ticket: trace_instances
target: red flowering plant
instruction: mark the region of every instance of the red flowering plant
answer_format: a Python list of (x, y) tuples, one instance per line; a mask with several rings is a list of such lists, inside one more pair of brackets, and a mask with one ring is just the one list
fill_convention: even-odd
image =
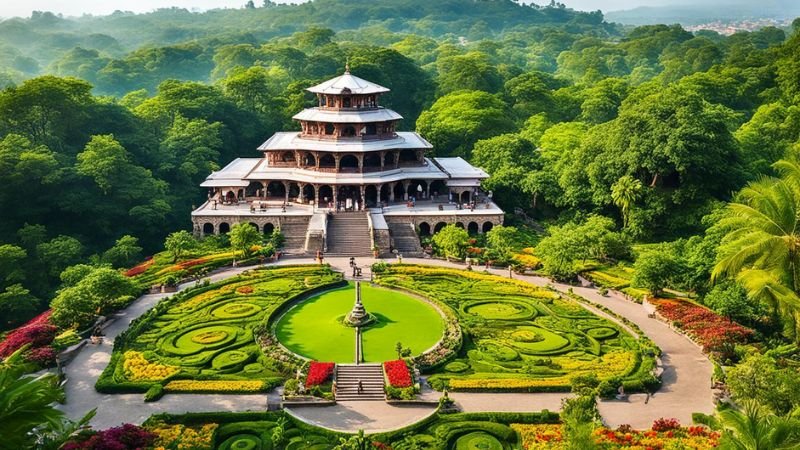
[(384, 362), (383, 366), (390, 386), (398, 388), (403, 388), (412, 386), (412, 378), (408, 366), (404, 360), (395, 360)]
[(139, 265), (138, 265), (126, 271), (124, 274), (127, 277), (133, 277), (145, 272), (149, 268), (154, 264), (155, 260), (151, 257)]
[(335, 366), (335, 363), (328, 363), (312, 361), (309, 366), (308, 375), (306, 379), (305, 386), (307, 388), (324, 384), (329, 381), (333, 374)]
[(32, 363), (36, 364), (41, 367), (47, 367), (56, 363), (56, 352), (54, 348), (49, 346), (42, 347), (34, 348), (25, 354), (25, 360)]
[(141, 427), (131, 424), (123, 424), (122, 426), (116, 427), (101, 431), (87, 434), (82, 434), (62, 446), (61, 450), (143, 450), (150, 447), (155, 439), (156, 435)]
[(57, 327), (49, 323), (49, 320), (51, 312), (48, 310), (28, 322), (24, 325), (8, 333), (4, 341), (0, 345), (0, 358), (6, 358), (20, 348), (26, 345), (30, 345), (32, 349), (40, 347), (46, 346), (52, 343), (57, 331)]
[(685, 301), (675, 300), (654, 300), (657, 311), (701, 346), (705, 352), (716, 354), (723, 360), (732, 358), (735, 344), (748, 342), (754, 336), (754, 331), (725, 318), (706, 308)]
[(678, 420), (674, 418), (660, 418), (655, 420), (651, 428), (652, 431), (657, 432), (664, 432), (666, 431), (677, 430), (681, 428), (680, 424)]

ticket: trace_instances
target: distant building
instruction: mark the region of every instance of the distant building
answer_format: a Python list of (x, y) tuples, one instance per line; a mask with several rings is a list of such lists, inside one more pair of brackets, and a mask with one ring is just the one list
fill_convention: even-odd
[(209, 176), (200, 186), (208, 188), (208, 200), (192, 213), (195, 235), (226, 233), (234, 223), (250, 223), (266, 234), (279, 227), (287, 239), (286, 249), (291, 252), (326, 252), (341, 255), (369, 255), (374, 248), (384, 255), (396, 249), (408, 255), (422, 252), (415, 232), (429, 235), (449, 223), (455, 223), (475, 233), (487, 231), (503, 221), (503, 213), (480, 188), (480, 182), (489, 175), (460, 158), (437, 158), (425, 157), (432, 145), (415, 132), (400, 132), (395, 129), (402, 116), (379, 105), (380, 96), (390, 90), (352, 75), (346, 70), (344, 74), (308, 89), (318, 97), (319, 106), (304, 110), (292, 117), (301, 124), (301, 132), (277, 132), (258, 148), (265, 153), (263, 158), (239, 158)]

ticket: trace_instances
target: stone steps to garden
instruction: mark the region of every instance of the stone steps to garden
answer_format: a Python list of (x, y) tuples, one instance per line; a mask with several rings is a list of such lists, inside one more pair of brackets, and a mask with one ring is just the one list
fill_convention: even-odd
[(305, 224), (301, 222), (295, 223), (285, 223), (281, 225), (281, 232), (285, 238), (283, 247), (287, 252), (294, 253), (304, 253), (308, 224), (306, 220)]
[(327, 255), (332, 256), (371, 256), (372, 252), (370, 246), (371, 243), (368, 219), (365, 212), (339, 212), (332, 217), (328, 222), (327, 235)]
[(412, 224), (408, 223), (401, 223), (397, 222), (388, 224), (393, 246), (401, 255), (409, 257), (417, 257), (421, 256), (423, 252), (418, 235)]
[[(382, 366), (379, 364), (363, 364), (359, 365), (337, 364), (336, 373), (336, 397), (337, 402), (346, 401), (365, 401), (369, 400), (382, 401), (385, 399), (384, 390), (384, 378)], [(358, 386), (360, 380), (362, 387), (362, 392), (358, 393)]]

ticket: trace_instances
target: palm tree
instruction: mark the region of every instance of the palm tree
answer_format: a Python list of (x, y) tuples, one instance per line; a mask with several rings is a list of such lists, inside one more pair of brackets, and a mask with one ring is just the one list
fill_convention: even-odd
[(633, 204), (639, 197), (643, 187), (642, 182), (628, 175), (622, 177), (613, 184), (611, 190), (611, 196), (615, 206), (619, 207), (623, 216), (623, 222), (624, 228), (628, 226), (630, 219), (630, 211)]
[[(775, 166), (784, 171), (784, 178), (767, 178), (751, 183), (738, 194), (738, 202), (729, 204), (727, 216), (716, 225), (728, 231), (719, 249), (719, 259), (712, 273), (712, 282), (727, 276), (734, 277), (746, 288), (749, 297), (764, 302), (783, 315), (791, 323), (797, 323), (794, 319), (800, 308), (800, 219), (800, 179), (788, 171), (797, 165), (789, 162), (781, 162)], [(788, 333), (796, 336), (796, 330), (792, 329)], [(796, 173), (800, 175), (800, 167)]]
[(797, 421), (787, 418), (776, 416), (767, 412), (755, 402), (751, 401), (744, 404), (742, 410), (730, 409), (719, 412), (717, 422), (723, 431), (721, 442), (721, 448), (735, 450), (764, 450), (797, 449), (800, 445), (800, 435), (797, 431), (800, 427)]
[(0, 434), (3, 438), (0, 444), (0, 448), (32, 448), (33, 442), (37, 439), (33, 432), (37, 429), (57, 429), (62, 426), (63, 413), (54, 407), (54, 403), (64, 401), (64, 392), (58, 385), (58, 377), (54, 374), (46, 374), (38, 377), (24, 376), (27, 367), (22, 358), (22, 354), (27, 347), (23, 347), (0, 364)]

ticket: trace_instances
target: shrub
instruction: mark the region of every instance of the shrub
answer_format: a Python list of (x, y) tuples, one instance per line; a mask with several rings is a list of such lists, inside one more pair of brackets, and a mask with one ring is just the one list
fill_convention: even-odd
[(678, 420), (674, 418), (659, 418), (652, 424), (651, 430), (657, 432), (662, 432), (679, 429), (680, 428), (680, 424)]
[(163, 385), (159, 384), (153, 384), (148, 389), (145, 394), (144, 399), (145, 402), (149, 402), (156, 401), (161, 398), (164, 394), (164, 389)]
[(141, 427), (130, 424), (123, 425), (94, 433), (86, 434), (80, 436), (74, 440), (68, 442), (60, 449), (65, 450), (97, 450), (120, 449), (142, 449), (151, 445), (155, 439), (155, 435)]
[(393, 361), (388, 361), (383, 363), (383, 367), (390, 386), (397, 388), (411, 387), (412, 383), (412, 378), (408, 366), (404, 360), (395, 360)]
[(309, 366), (308, 374), (306, 379), (305, 386), (308, 388), (322, 384), (328, 381), (332, 376), (334, 371), (335, 365), (334, 363), (325, 363), (312, 361)]

